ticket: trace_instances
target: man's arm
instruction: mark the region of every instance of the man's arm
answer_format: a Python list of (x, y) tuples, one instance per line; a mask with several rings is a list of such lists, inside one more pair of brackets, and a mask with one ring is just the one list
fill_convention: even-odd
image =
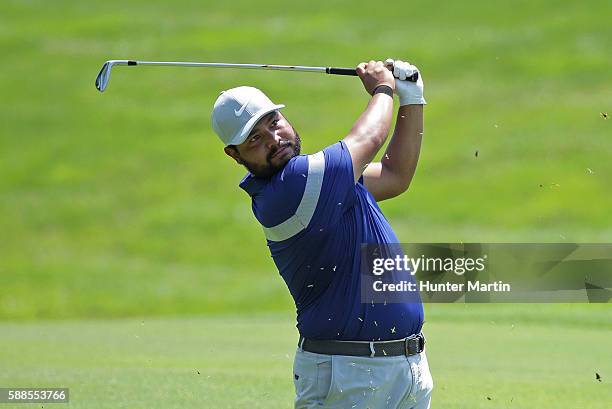
[(423, 132), (423, 105), (407, 105), (399, 107), (394, 133), (380, 162), (371, 163), (363, 173), (365, 186), (377, 201), (388, 199), (399, 195), (407, 190), (415, 173), (419, 157)]
[[(385, 142), (391, 125), (393, 106), (393, 98), (383, 93), (375, 93), (369, 102), (367, 107), (355, 123), (349, 133), (343, 140), (350, 153), (353, 166), (354, 181), (357, 182), (365, 169)], [(392, 73), (380, 62), (371, 61), (359, 64), (356, 70), (367, 92), (372, 95), (376, 88), (382, 85), (387, 85), (392, 91), (395, 87), (395, 80)]]
[(426, 102), (423, 97), (423, 84), (421, 74), (415, 84), (404, 79), (413, 74), (417, 68), (405, 62), (391, 60), (390, 64), (394, 65), (394, 74), (398, 79), (396, 83), (396, 90), (400, 100), (400, 106), (397, 117), (394, 133), (381, 161), (369, 165), (363, 173), (365, 186), (378, 202), (399, 195), (407, 190), (415, 173), (419, 157), (423, 133), (423, 106)]

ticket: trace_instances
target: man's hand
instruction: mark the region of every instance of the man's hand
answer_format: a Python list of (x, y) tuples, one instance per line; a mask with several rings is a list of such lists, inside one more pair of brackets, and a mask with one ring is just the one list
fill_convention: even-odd
[(393, 90), (395, 90), (396, 82), (394, 77), (390, 70), (380, 61), (374, 61), (372, 60), (367, 63), (361, 63), (356, 67), (356, 71), (362, 82), (367, 92), (372, 95), (376, 87), (383, 85), (387, 85)]
[[(393, 72), (394, 77), (398, 79), (395, 84), (396, 86), (395, 90), (400, 100), (400, 106), (409, 105), (424, 105), (426, 102), (423, 96), (423, 90), (424, 86), (421, 74), (416, 66), (410, 64), (410, 63), (399, 60), (387, 59), (385, 62), (385, 66)], [(415, 72), (419, 73), (417, 82), (406, 81), (406, 78), (414, 74)]]

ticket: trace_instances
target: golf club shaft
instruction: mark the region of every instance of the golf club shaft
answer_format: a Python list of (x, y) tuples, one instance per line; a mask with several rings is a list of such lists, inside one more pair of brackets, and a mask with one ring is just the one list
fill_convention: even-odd
[(146, 61), (127, 60), (125, 65), (144, 65), (167, 66), (180, 66), (197, 67), (220, 68), (253, 69), (263, 69), (289, 71), (318, 72), (339, 75), (357, 76), (356, 70), (349, 68), (326, 67), (304, 66), (292, 66), (282, 65), (260, 64), (219, 63), (180, 62)]

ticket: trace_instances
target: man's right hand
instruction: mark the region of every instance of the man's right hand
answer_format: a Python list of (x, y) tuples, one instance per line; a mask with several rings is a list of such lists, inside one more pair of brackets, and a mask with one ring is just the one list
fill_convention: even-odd
[(361, 63), (356, 67), (356, 71), (362, 82), (367, 92), (372, 95), (376, 87), (383, 85), (389, 86), (393, 90), (395, 90), (395, 79), (392, 72), (386, 67), (382, 61), (374, 61), (372, 60), (367, 63)]

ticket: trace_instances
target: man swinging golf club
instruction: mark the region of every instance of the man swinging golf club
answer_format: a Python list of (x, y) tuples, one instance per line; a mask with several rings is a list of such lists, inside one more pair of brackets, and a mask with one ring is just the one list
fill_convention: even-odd
[[(356, 71), (371, 99), (344, 139), (314, 154), (302, 155), (299, 135), (280, 111), (285, 105), (274, 104), (261, 90), (243, 86), (224, 91), (215, 102), (212, 114), (212, 126), (225, 145), (225, 153), (249, 170), (239, 185), (251, 196), (254, 215), (262, 226), (273, 259), (295, 302), (300, 336), (294, 362), (295, 408), (428, 408), (433, 384), (424, 350), (425, 341), (422, 334), (423, 308), (420, 299), (404, 302), (368, 302), (362, 294), (361, 244), (392, 244), (399, 242), (376, 202), (395, 197), (406, 191), (414, 175), (419, 155), (423, 130), (423, 82), (420, 74), (416, 83), (405, 80), (418, 72), (415, 66), (403, 61), (386, 60), (358, 64)], [(400, 105), (393, 134), (381, 162), (370, 163), (385, 142), (392, 122), (394, 92), (398, 95)]]

